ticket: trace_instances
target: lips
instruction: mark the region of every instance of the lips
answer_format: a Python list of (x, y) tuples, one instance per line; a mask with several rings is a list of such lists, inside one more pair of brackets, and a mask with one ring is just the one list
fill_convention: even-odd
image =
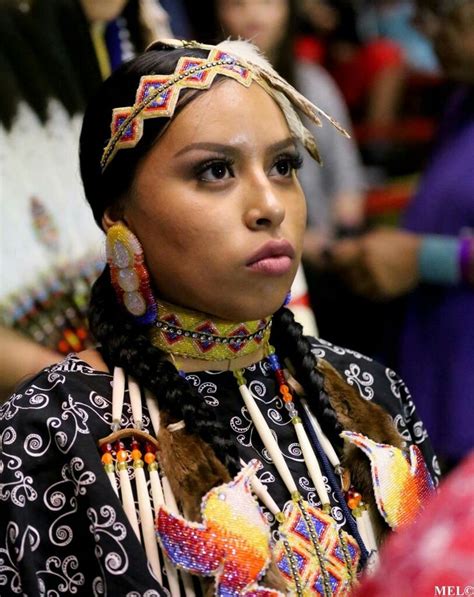
[(249, 258), (246, 263), (246, 266), (253, 271), (271, 275), (281, 275), (287, 273), (291, 268), (295, 253), (293, 246), (286, 240), (270, 241), (262, 246), (253, 254)]

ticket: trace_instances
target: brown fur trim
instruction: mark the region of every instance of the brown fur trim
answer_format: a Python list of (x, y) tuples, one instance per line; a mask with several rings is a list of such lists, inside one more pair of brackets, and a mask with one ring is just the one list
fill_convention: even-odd
[(284, 594), (287, 590), (285, 581), (276, 564), (273, 558), (269, 567), (264, 577), (260, 583), (262, 586), (278, 590)]
[(231, 478), (229, 472), (216, 456), (211, 447), (198, 437), (187, 433), (185, 429), (171, 432), (163, 425), (158, 433), (158, 440), (160, 444), (159, 459), (164, 472), (170, 483), (172, 491), (186, 518), (195, 521), (201, 521), (200, 509), (203, 496), (212, 488), (221, 484), (229, 482)]
[[(354, 386), (349, 385), (332, 365), (323, 359), (318, 359), (317, 369), (324, 376), (324, 388), (335, 411), (338, 419), (344, 429), (360, 433), (377, 442), (389, 444), (398, 448), (402, 448), (403, 442), (390, 417), (383, 408), (376, 404), (363, 398)], [(375, 529), (377, 539), (381, 539), (389, 529), (378, 512), (374, 495), (370, 462), (366, 455), (357, 447), (346, 442), (343, 451), (341, 461), (343, 466), (350, 471), (352, 484), (359, 490), (371, 507), (372, 512), (378, 514), (374, 517)]]
[[(209, 446), (198, 437), (187, 433), (185, 429), (170, 432), (164, 424), (165, 413), (162, 413), (162, 424), (158, 436), (160, 446), (159, 457), (161, 466), (170, 483), (175, 498), (180, 505), (186, 518), (195, 521), (201, 521), (201, 501), (205, 494), (214, 487), (231, 481), (230, 474)], [(284, 591), (286, 586), (276, 566), (272, 561), (267, 571), (263, 583), (267, 587)], [(206, 597), (214, 595), (215, 586), (213, 578), (200, 578), (203, 593)]]
[(397, 431), (390, 417), (382, 407), (362, 397), (354, 386), (349, 385), (335, 368), (323, 359), (318, 359), (317, 369), (321, 372), (324, 378), (324, 386), (331, 403), (342, 426), (346, 429), (360, 433), (370, 437), (373, 441), (385, 443), (401, 448), (403, 440)]

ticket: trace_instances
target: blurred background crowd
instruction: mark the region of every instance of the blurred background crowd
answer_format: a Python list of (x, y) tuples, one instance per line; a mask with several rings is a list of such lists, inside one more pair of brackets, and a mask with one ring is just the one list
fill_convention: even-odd
[(327, 126), (314, 130), (324, 162), (322, 169), (306, 158), (300, 178), (308, 203), (308, 227), (303, 265), (312, 309), (322, 338), (377, 359), (402, 373), (446, 470), (455, 465), (474, 445), (474, 0), (135, 0), (0, 0), (0, 243), (0, 395), (6, 398), (21, 377), (91, 344), (85, 313), (90, 285), (103, 266), (103, 239), (86, 207), (78, 170), (77, 146), (82, 114), (87, 101), (110, 72), (158, 37), (174, 37), (214, 43), (228, 37), (250, 39), (270, 58), (275, 68), (307, 97), (341, 122), (352, 133), (349, 141)]

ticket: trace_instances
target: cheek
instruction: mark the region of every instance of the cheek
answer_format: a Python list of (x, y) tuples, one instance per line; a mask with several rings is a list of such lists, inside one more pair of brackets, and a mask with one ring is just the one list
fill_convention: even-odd
[(300, 216), (306, 223), (307, 207), (306, 198), (300, 183), (299, 179), (295, 175), (297, 187), (297, 191), (293, 202), (294, 208), (300, 215)]
[(199, 230), (192, 226), (184, 219), (169, 217), (164, 217), (160, 219), (151, 218), (141, 228), (145, 252), (148, 257), (150, 262), (165, 262), (170, 259), (174, 262), (181, 256), (185, 257), (192, 249), (196, 247), (196, 237), (198, 236)]
[(203, 264), (209, 262), (209, 254), (215, 243), (210, 241), (215, 238), (223, 227), (222, 218), (217, 217), (210, 219), (209, 211), (200, 206), (187, 202), (178, 206), (178, 198), (169, 197), (167, 203), (169, 209), (149, 212), (143, 210), (140, 220), (136, 222), (145, 252), (147, 263), (158, 285), (177, 276), (184, 278), (192, 278)]
[(302, 190), (291, 202), (287, 210), (287, 218), (296, 243), (301, 247), (303, 242), (304, 233), (306, 228), (307, 215), (306, 202)]

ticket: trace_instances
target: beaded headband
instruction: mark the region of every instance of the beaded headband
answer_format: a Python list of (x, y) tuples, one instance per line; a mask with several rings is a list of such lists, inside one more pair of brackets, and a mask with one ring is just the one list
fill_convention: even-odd
[[(181, 89), (188, 88), (204, 90), (209, 88), (217, 75), (222, 75), (233, 79), (248, 88), (254, 80), (277, 101), (285, 115), (290, 129), (296, 138), (300, 139), (311, 155), (320, 162), (319, 155), (314, 137), (303, 125), (294, 108), (299, 110), (321, 127), (320, 115), (325, 117), (342, 133), (347, 136), (347, 132), (336, 121), (310, 102), (277, 74), (267, 61), (248, 42), (224, 42), (216, 46), (203, 45), (196, 42), (184, 42), (176, 40), (168, 40), (164, 42), (157, 42), (150, 47), (164, 46), (172, 48), (187, 47), (209, 50), (208, 58), (190, 57), (180, 57), (173, 74), (147, 75), (141, 77), (133, 106), (115, 108), (112, 113), (111, 136), (100, 159), (103, 172), (120, 149), (136, 147), (143, 134), (144, 120), (149, 118), (164, 117), (172, 118), (178, 101)], [(249, 61), (248, 56), (254, 60)]]

